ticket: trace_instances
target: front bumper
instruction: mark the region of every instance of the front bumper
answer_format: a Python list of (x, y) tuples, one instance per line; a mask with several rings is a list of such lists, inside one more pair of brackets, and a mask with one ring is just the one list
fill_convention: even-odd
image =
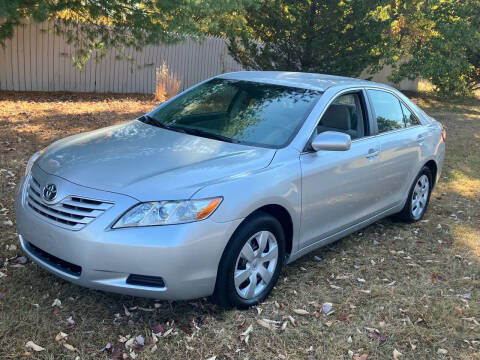
[[(17, 228), (22, 248), (31, 259), (43, 268), (68, 281), (86, 287), (136, 296), (170, 300), (190, 299), (211, 295), (214, 290), (219, 261), (229, 239), (241, 221), (237, 220), (225, 223), (217, 223), (208, 219), (199, 222), (177, 225), (119, 229), (111, 230), (111, 223), (125, 211), (138, 201), (125, 195), (101, 191), (77, 185), (55, 176), (44, 173), (40, 168), (34, 167), (35, 177), (40, 179), (41, 184), (54, 182), (64, 193), (111, 201), (115, 205), (79, 231), (73, 231), (53, 224), (31, 209), (25, 200), (25, 186), (22, 182), (17, 193), (15, 207)], [(164, 286), (152, 286), (136, 285), (126, 282), (131, 274), (163, 278)]]

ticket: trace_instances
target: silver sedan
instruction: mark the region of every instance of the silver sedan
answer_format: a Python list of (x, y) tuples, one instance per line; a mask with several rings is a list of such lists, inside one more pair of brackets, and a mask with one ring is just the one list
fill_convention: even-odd
[(59, 140), (31, 157), (16, 195), (16, 222), (22, 248), (30, 258), (42, 267), (64, 279), (86, 287), (132, 295), (173, 300), (209, 296), (221, 306), (245, 308), (256, 304), (266, 298), (276, 283), (282, 267), (311, 251), (343, 237), (380, 219), (391, 215), (408, 222), (420, 221), (426, 211), (432, 189), (439, 178), (445, 153), (445, 129), (397, 90), (387, 86), (357, 79), (315, 74), (284, 72), (236, 72), (213, 77), (187, 90), (136, 120)]

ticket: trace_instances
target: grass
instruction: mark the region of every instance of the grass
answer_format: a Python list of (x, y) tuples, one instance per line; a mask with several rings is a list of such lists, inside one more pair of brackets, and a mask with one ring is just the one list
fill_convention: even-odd
[[(410, 226), (385, 219), (326, 248), (315, 251), (285, 268), (278, 284), (266, 302), (247, 311), (224, 311), (212, 305), (205, 299), (187, 302), (158, 302), (89, 290), (70, 284), (47, 273), (29, 261), (23, 265), (14, 227), (13, 198), (15, 184), (19, 179), (29, 155), (56, 139), (72, 134), (131, 119), (156, 105), (150, 96), (132, 96), (12, 93), (0, 93), (0, 270), (5, 276), (0, 278), (0, 358), (69, 359), (106, 359), (110, 358), (169, 359), (274, 359), (392, 359), (396, 353), (397, 359), (480, 359), (480, 104), (478, 100), (439, 101), (433, 98), (415, 97), (416, 102), (447, 127), (447, 157), (441, 181), (433, 193), (430, 207), (423, 221)], [(134, 341), (131, 346), (125, 346), (125, 338), (140, 335), (145, 339), (144, 346)], [(322, 314), (321, 305), (332, 302), (334, 312), (328, 315)], [(29, 340), (43, 347), (44, 351), (36, 352), (25, 346)], [(60, 331), (69, 335), (65, 341), (54, 341)], [(152, 338), (152, 328), (165, 335)], [(309, 314), (299, 315), (297, 309), (305, 309)], [(61, 306), (52, 306), (56, 298), (61, 301)], [(64, 344), (72, 345), (76, 350), (67, 349)], [(111, 349), (102, 350), (108, 342)]]

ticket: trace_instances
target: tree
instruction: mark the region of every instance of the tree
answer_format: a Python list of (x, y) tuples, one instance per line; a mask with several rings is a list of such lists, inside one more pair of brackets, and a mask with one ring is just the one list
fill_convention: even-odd
[(96, 52), (99, 57), (106, 54), (107, 50), (114, 47), (120, 50), (129, 47), (140, 49), (149, 44), (160, 43), (169, 43), (181, 40), (187, 36), (198, 37), (208, 33), (218, 33), (218, 23), (215, 19), (242, 7), (242, 0), (130, 0), (0, 0), (0, 44), (4, 46), (6, 39), (12, 37), (16, 27), (26, 19), (32, 19), (38, 22), (52, 19), (54, 31), (65, 34), (68, 42), (75, 45), (75, 54), (72, 60), (80, 67)]
[(246, 5), (244, 14), (238, 14), (234, 21), (230, 18), (224, 24), (229, 42), (229, 50), (234, 58), (249, 69), (300, 71), (358, 76), (367, 66), (378, 65), (384, 53), (384, 48), (388, 43), (389, 22), (378, 18), (375, 12), (382, 0), (348, 0), (344, 1), (332, 0), (260, 0), (255, 3)]
[(397, 82), (405, 78), (413, 79), (421, 77), (430, 81), (441, 95), (469, 94), (474, 90), (480, 88), (480, 0), (411, 0), (406, 2), (396, 2), (392, 1), (391, 5), (377, 9), (379, 17), (391, 19), (391, 40), (390, 51), (386, 58), (386, 62), (394, 64), (394, 69), (391, 79)]

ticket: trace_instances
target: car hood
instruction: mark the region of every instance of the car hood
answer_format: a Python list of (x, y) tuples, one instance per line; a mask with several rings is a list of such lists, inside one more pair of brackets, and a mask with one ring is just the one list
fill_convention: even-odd
[(158, 128), (136, 120), (63, 139), (51, 144), (37, 161), (38, 166), (47, 173), (61, 177), (79, 185), (129, 195), (141, 201), (187, 199), (202, 187), (230, 177), (244, 176), (269, 165), (276, 150), (229, 143)]

